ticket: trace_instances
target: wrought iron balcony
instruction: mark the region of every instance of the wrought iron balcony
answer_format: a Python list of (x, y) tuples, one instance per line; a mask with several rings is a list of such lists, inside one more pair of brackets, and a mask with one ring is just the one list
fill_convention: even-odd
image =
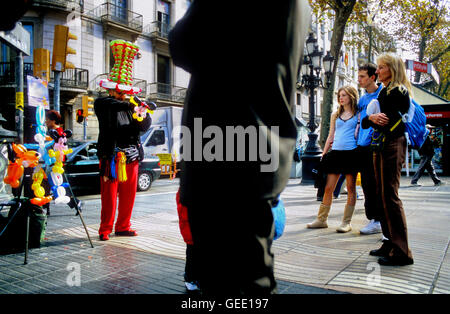
[(84, 0), (34, 0), (33, 2), (33, 6), (38, 7), (43, 7), (47, 8), (58, 9), (66, 11), (70, 11), (74, 8), (80, 10), (84, 7)]
[(148, 96), (151, 101), (166, 101), (178, 103), (184, 103), (185, 98), (187, 89), (183, 87), (173, 86), (173, 85), (155, 82), (148, 85), (148, 89), (149, 93)]
[(138, 94), (136, 95), (139, 97), (145, 99), (147, 95), (147, 81), (142, 79), (134, 79), (133, 86), (136, 87), (141, 88), (141, 92)]
[[(66, 71), (62, 73), (61, 78), (61, 87), (64, 88), (87, 89), (89, 80), (89, 72), (85, 69), (76, 68), (74, 69), (66, 69)], [(13, 62), (0, 62), (0, 86), (6, 87), (10, 87), (15, 86), (16, 82), (15, 63)], [(24, 63), (24, 82), (26, 85), (26, 79), (27, 75), (33, 76), (33, 63)], [(53, 78), (53, 71), (51, 71), (50, 79), (52, 84)]]
[(122, 7), (109, 2), (106, 2), (86, 13), (86, 15), (96, 18), (98, 18), (104, 23), (110, 24), (111, 26), (115, 26), (124, 27), (135, 32), (142, 33), (143, 27), (143, 17), (142, 15)]
[(159, 21), (155, 21), (144, 27), (143, 33), (148, 35), (153, 38), (158, 38), (168, 40), (168, 36), (171, 29), (170, 25)]
[[(61, 74), (61, 87), (70, 88), (86, 89), (88, 88), (89, 76), (89, 71), (85, 69), (76, 68), (74, 69), (66, 69), (64, 73), (63, 71)], [(54, 80), (54, 73), (55, 72), (51, 71), (50, 78), (51, 82), (52, 81)]]
[[(0, 62), (0, 86), (15, 86), (16, 82), (16, 75), (15, 62)], [(26, 82), (26, 79), (27, 75), (33, 75), (33, 63), (24, 63), (24, 82)]]

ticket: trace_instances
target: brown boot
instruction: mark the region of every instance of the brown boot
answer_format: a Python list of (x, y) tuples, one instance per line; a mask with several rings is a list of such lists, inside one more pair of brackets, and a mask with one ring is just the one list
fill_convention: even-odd
[(313, 229), (318, 228), (326, 228), (328, 227), (327, 222), (327, 218), (330, 211), (331, 206), (324, 205), (322, 202), (321, 205), (320, 204), (318, 215), (315, 221), (312, 222), (307, 224), (307, 228)]
[(353, 204), (353, 206), (349, 205), (346, 205), (345, 207), (343, 220), (341, 226), (336, 229), (337, 232), (344, 233), (348, 232), (352, 230), (352, 228), (350, 224), (355, 207)]

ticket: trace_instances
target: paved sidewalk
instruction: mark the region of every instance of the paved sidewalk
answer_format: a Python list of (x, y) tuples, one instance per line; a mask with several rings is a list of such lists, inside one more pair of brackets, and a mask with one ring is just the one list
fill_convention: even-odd
[[(409, 178), (403, 177), (400, 193), (406, 212), (410, 244), (416, 264), (403, 267), (379, 267), (375, 258), (368, 255), (369, 250), (381, 246), (380, 234), (365, 236), (359, 234), (359, 229), (367, 223), (363, 208), (363, 200), (358, 200), (352, 223), (354, 230), (346, 234), (338, 234), (335, 230), (342, 217), (345, 200), (345, 195), (334, 201), (329, 218), (329, 229), (307, 230), (305, 225), (314, 219), (319, 204), (315, 199), (316, 190), (311, 186), (299, 186), (299, 179), (291, 179), (282, 196), (286, 206), (287, 224), (284, 235), (274, 242), (275, 270), (279, 294), (368, 293), (450, 293), (450, 260), (448, 251), (450, 235), (450, 185), (434, 187), (428, 178), (421, 179), (422, 187), (409, 187)], [(95, 247), (90, 246), (80, 220), (71, 209), (65, 206), (53, 206), (48, 222), (46, 242), (41, 248), (30, 250), (28, 265), (23, 265), (24, 253), (0, 256), (0, 294), (14, 293), (40, 293), (89, 294), (118, 293), (181, 294), (186, 293), (183, 282), (185, 245), (179, 232), (175, 196), (179, 181), (157, 180), (149, 193), (138, 193), (131, 224), (140, 232), (138, 237), (112, 237), (110, 241), (100, 242), (97, 235), (100, 213), (100, 200), (94, 196), (82, 197), (85, 201), (83, 215)], [(442, 179), (449, 182), (449, 178)]]

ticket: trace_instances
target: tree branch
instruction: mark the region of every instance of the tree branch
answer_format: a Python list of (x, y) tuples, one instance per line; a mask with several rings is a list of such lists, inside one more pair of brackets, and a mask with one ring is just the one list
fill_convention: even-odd
[(449, 44), (446, 48), (433, 57), (428, 60), (428, 63), (432, 63), (436, 61), (443, 55), (450, 51), (450, 46)]

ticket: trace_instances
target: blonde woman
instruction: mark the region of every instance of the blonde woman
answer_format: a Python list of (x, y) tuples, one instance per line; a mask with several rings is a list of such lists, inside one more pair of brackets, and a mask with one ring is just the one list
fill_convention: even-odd
[(356, 154), (357, 142), (355, 130), (358, 124), (357, 110), (358, 96), (358, 92), (354, 87), (348, 86), (339, 88), (337, 98), (339, 105), (338, 110), (332, 114), (330, 125), (330, 131), (324, 149), (322, 157), (324, 171), (328, 174), (322, 203), (319, 208), (318, 216), (314, 222), (307, 224), (307, 228), (328, 228), (327, 219), (332, 203), (333, 193), (340, 174), (344, 174), (346, 177), (348, 196), (347, 194), (347, 203), (345, 207), (343, 220), (341, 226), (337, 228), (337, 232), (348, 232), (352, 230), (350, 222), (354, 211), (356, 200), (356, 188), (355, 184), (356, 180), (357, 168), (356, 164), (357, 160)]
[(381, 257), (378, 261), (380, 265), (399, 266), (413, 264), (413, 258), (408, 245), (406, 220), (403, 206), (398, 194), (402, 166), (405, 160), (406, 144), (406, 139), (404, 135), (405, 128), (400, 116), (407, 113), (410, 105), (411, 85), (407, 77), (404, 63), (401, 58), (391, 54), (383, 54), (377, 60), (377, 70), (378, 78), (384, 85), (378, 97), (380, 112), (366, 116), (361, 122), (362, 128), (372, 127), (380, 129), (386, 137), (382, 150), (374, 153), (374, 166), (378, 200), (385, 211), (381, 223), (383, 235), (387, 237), (380, 249), (371, 251), (370, 255)]

